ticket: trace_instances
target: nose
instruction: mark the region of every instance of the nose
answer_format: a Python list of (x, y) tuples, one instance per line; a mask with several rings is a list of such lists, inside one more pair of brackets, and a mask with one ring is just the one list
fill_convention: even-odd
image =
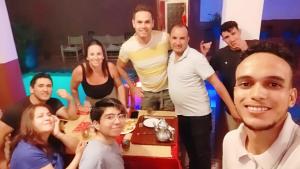
[(267, 95), (266, 88), (263, 86), (259, 84), (257, 84), (253, 86), (251, 90), (250, 95), (253, 100), (261, 100), (266, 99)]

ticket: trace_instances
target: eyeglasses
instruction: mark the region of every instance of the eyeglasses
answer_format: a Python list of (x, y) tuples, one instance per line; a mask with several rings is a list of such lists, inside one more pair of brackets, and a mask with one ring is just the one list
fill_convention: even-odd
[(103, 118), (110, 121), (113, 121), (117, 119), (120, 121), (124, 121), (127, 117), (127, 115), (125, 114), (119, 113), (121, 114), (110, 114), (104, 115), (104, 117)]

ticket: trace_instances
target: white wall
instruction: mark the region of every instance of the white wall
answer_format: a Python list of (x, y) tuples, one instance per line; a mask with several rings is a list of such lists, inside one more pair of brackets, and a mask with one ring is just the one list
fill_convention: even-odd
[[(222, 14), (222, 23), (227, 22), (225, 21), (233, 20), (237, 22), (242, 32), (242, 39), (259, 39), (261, 24), (263, 5), (264, 0), (246, 0), (248, 1), (242, 0), (225, 0), (223, 1)], [(220, 42), (220, 47), (224, 47), (225, 43), (221, 39)]]
[[(264, 0), (264, 4), (262, 20), (287, 19), (300, 19), (300, 0)], [(200, 21), (203, 22), (207, 22), (211, 20), (211, 14), (218, 13), (220, 14), (222, 9), (222, 4), (223, 0), (201, 0), (200, 7)], [(243, 2), (250, 1), (252, 0), (241, 0)]]

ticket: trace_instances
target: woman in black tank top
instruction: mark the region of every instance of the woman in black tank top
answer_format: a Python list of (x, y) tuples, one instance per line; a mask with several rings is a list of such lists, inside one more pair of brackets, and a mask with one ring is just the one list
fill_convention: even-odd
[(86, 62), (79, 65), (74, 69), (72, 73), (71, 86), (72, 94), (75, 100), (76, 105), (81, 106), (79, 98), (78, 89), (79, 85), (82, 84), (83, 89), (86, 95), (85, 106), (92, 106), (99, 100), (106, 97), (114, 97), (119, 99), (125, 106), (126, 104), (125, 89), (121, 81), (120, 76), (114, 64), (106, 61), (106, 54), (105, 50), (103, 46), (100, 42), (96, 40), (92, 40), (87, 46), (85, 52), (86, 50)]

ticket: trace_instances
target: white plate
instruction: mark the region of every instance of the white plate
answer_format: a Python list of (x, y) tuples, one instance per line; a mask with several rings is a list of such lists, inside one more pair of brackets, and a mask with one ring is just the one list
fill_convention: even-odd
[(128, 119), (127, 118), (126, 123), (121, 133), (122, 134), (127, 134), (131, 132), (135, 129), (137, 120), (135, 119)]
[(149, 118), (143, 121), (143, 125), (147, 127), (153, 128), (155, 124), (156, 125), (159, 121), (159, 119), (155, 118)]

